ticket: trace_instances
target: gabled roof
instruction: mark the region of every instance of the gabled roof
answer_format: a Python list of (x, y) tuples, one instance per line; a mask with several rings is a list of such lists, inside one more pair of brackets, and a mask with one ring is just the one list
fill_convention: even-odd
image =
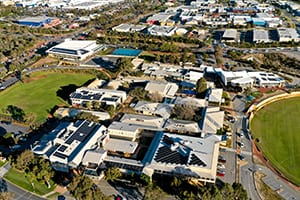
[(214, 102), (221, 103), (222, 99), (223, 89), (221, 88), (214, 88), (210, 89), (210, 92), (208, 101), (210, 102)]
[(206, 109), (203, 121), (202, 122), (201, 128), (202, 132), (202, 136), (204, 136), (206, 134), (216, 134), (217, 130), (223, 127), (224, 117), (224, 111), (214, 110), (216, 109), (211, 110), (208, 108), (206, 108)]
[(143, 101), (139, 101), (135, 106), (134, 109), (137, 111), (149, 112), (150, 113), (153, 115), (157, 115), (163, 117), (163, 118), (167, 118), (171, 115), (172, 109), (172, 107), (170, 105), (161, 103), (155, 103)]
[(162, 94), (163, 96), (167, 96), (171, 97), (175, 95), (175, 94), (179, 88), (176, 83), (165, 82), (151, 81), (149, 82), (148, 82), (145, 88), (149, 93), (153, 93), (157, 92)]
[(82, 162), (84, 165), (88, 165), (88, 163), (100, 164), (101, 161), (104, 157), (106, 153), (106, 151), (102, 149), (97, 149), (99, 150), (90, 150), (86, 151), (86, 152), (83, 157)]
[(164, 126), (165, 129), (169, 131), (186, 132), (199, 133), (200, 131), (200, 129), (198, 123), (193, 121), (183, 120), (178, 120), (168, 119)]

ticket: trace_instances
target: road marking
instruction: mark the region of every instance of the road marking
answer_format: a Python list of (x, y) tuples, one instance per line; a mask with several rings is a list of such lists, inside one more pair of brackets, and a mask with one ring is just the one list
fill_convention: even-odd
[(246, 151), (241, 151), (242, 154), (252, 156), (252, 152)]

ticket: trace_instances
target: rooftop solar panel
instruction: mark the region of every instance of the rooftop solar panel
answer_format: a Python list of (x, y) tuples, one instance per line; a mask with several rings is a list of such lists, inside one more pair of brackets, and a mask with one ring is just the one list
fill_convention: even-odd
[(91, 124), (88, 122), (86, 120), (66, 142), (66, 144), (70, 144), (69, 145), (75, 140), (82, 142), (91, 134), (98, 125), (94, 123), (92, 124)]
[(207, 165), (200, 159), (194, 154), (192, 154), (191, 157), (191, 159), (189, 163), (191, 165), (196, 165), (206, 167)]
[(59, 151), (64, 152), (67, 148), (67, 146), (63, 145), (61, 145), (58, 150)]
[(168, 145), (172, 145), (174, 143), (172, 139), (171, 139), (166, 135), (164, 135), (163, 140), (164, 143)]
[(157, 162), (169, 163), (176, 164), (186, 164), (188, 159), (188, 157), (183, 155), (176, 151), (172, 151), (169, 147), (165, 146), (164, 146), (160, 148), (159, 149), (156, 155), (154, 160)]
[(67, 156), (59, 152), (55, 152), (53, 155), (62, 159), (65, 159)]

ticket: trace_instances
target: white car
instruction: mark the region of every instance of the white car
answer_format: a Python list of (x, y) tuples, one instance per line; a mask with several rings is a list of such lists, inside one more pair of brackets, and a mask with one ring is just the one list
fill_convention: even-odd
[(243, 142), (241, 142), (240, 145), (243, 149), (245, 146)]
[(217, 166), (219, 169), (225, 169), (225, 165), (220, 163), (218, 163)]

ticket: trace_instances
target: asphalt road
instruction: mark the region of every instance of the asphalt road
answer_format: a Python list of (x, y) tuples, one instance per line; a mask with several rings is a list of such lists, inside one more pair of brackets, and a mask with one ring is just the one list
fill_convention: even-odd
[(2, 179), (0, 179), (2, 181), (4, 181), (7, 186), (7, 191), (12, 192), (14, 195), (14, 199), (17, 200), (44, 200), (44, 198), (39, 197), (29, 192), (23, 190), (7, 181)]
[(285, 199), (289, 200), (293, 200), (300, 199), (300, 192), (296, 191), (295, 189), (290, 187), (287, 183), (282, 180), (272, 171), (268, 168), (264, 166), (259, 165), (255, 165), (257, 166), (254, 166), (254, 169), (258, 170), (266, 175), (267, 176), (263, 179), (268, 179), (270, 183), (270, 180), (274, 187), (275, 186), (277, 185), (280, 189), (279, 195)]
[[(244, 155), (245, 159), (244, 161), (240, 161), (236, 156), (237, 172), (237, 181), (241, 183), (247, 191), (249, 199), (253, 199), (257, 200), (261, 199), (258, 194), (254, 183), (254, 177), (252, 173), (247, 168), (253, 168), (254, 166), (252, 158), (252, 151), (251, 142), (249, 136), (247, 132), (247, 120), (244, 115), (244, 110), (246, 106), (246, 101), (244, 95), (238, 95), (240, 96), (235, 95), (232, 99), (233, 105), (233, 109), (235, 113), (236, 118), (236, 122), (234, 123), (233, 132), (233, 147), (239, 151)], [(244, 143), (244, 147), (240, 147), (240, 142)], [(242, 138), (240, 135), (242, 131), (244, 135)]]

